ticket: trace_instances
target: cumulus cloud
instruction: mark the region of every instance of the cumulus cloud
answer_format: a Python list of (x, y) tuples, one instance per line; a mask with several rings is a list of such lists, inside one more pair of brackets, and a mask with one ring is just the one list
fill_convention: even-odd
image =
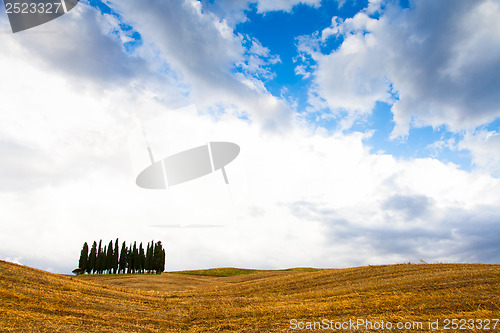
[(324, 99), (333, 110), (342, 110), (356, 117), (369, 113), (377, 101), (391, 103), (396, 125), (391, 136), (396, 137), (407, 135), (410, 127), (432, 126), (437, 127), (445, 125), (452, 131), (474, 128), (482, 124), (488, 123), (500, 116), (500, 100), (497, 93), (500, 83), (498, 75), (500, 60), (500, 5), (494, 1), (485, 0), (476, 2), (458, 1), (451, 6), (444, 2), (426, 1), (411, 2), (410, 9), (402, 9), (390, 1), (379, 18), (372, 18), (373, 6), (349, 19), (334, 19), (331, 26), (323, 31), (323, 37), (341, 36), (343, 41), (340, 47), (327, 55), (312, 51), (318, 66), (314, 74), (316, 86), (315, 92)]
[(274, 129), (288, 126), (292, 114), (284, 102), (263, 90), (261, 81), (251, 76), (234, 74), (233, 69), (234, 65), (248, 60), (245, 56), (246, 49), (242, 45), (241, 37), (235, 35), (226, 20), (220, 18), (210, 11), (203, 11), (201, 2), (192, 0), (179, 1), (153, 2), (146, 6), (132, 1), (120, 1), (113, 4), (128, 21), (141, 33), (144, 43), (152, 45), (160, 51), (163, 58), (175, 70), (190, 89), (189, 97), (191, 102), (196, 104), (202, 110), (214, 105), (223, 105), (246, 113), (265, 128)]
[(494, 152), (500, 151), (500, 132), (484, 130), (479, 130), (474, 133), (467, 133), (461, 141), (457, 144), (457, 148), (469, 151), (472, 156), (472, 163), (480, 170), (490, 173), (496, 177), (500, 177), (500, 156)]
[[(263, 46), (257, 39), (241, 36), (245, 44), (250, 45), (245, 53), (245, 57), (244, 61), (235, 64), (237, 68), (247, 75), (245, 76), (260, 80), (266, 80), (273, 79), (276, 74), (271, 70), (270, 66), (281, 62), (279, 55), (273, 55), (268, 48)], [(267, 91), (261, 84), (263, 93)]]
[(107, 85), (113, 84), (117, 81), (126, 82), (139, 73), (147, 71), (146, 63), (142, 59), (128, 55), (123, 50), (123, 46), (120, 40), (109, 33), (112, 26), (117, 24), (110, 15), (101, 15), (96, 9), (82, 3), (72, 11), (70, 17), (64, 16), (41, 27), (35, 32), (20, 33), (5, 41), (12, 46), (6, 49), (7, 55), (12, 50), (16, 50), (16, 46), (23, 49), (22, 53), (17, 52), (17, 56), (21, 56), (32, 63), (54, 73), (63, 73), (67, 75), (72, 75), (74, 80), (91, 80), (95, 83), (100, 82)]
[(295, 6), (299, 4), (303, 4), (315, 7), (319, 7), (321, 3), (321, 0), (258, 0), (258, 12), (279, 11), (283, 11), (290, 12), (293, 8)]
[[(12, 79), (0, 81), (2, 100), (0, 107), (0, 203), (0, 257), (16, 258), (24, 264), (63, 273), (73, 270), (83, 241), (104, 240), (149, 241), (153, 238), (163, 240), (167, 250), (167, 269), (178, 269), (235, 266), (255, 268), (281, 268), (297, 266), (335, 267), (424, 260), (498, 262), (498, 245), (494, 238), (499, 216), (500, 180), (481, 173), (468, 173), (432, 158), (403, 160), (382, 154), (373, 155), (363, 143), (364, 133), (330, 133), (288, 116), (284, 105), (247, 76), (233, 74), (232, 65), (246, 58), (241, 38), (233, 34), (229, 24), (212, 13), (203, 11), (197, 1), (148, 2), (144, 4), (122, 1), (116, 4), (123, 20), (130, 21), (143, 37), (143, 45), (132, 57), (120, 46), (118, 37), (103, 27), (117, 24), (91, 9), (81, 9), (76, 19), (83, 25), (105, 20), (106, 24), (82, 36), (87, 54), (97, 52), (109, 66), (106, 76), (95, 70), (80, 71), (67, 65), (55, 69), (63, 54), (72, 55), (79, 47), (76, 42), (59, 50), (55, 62), (50, 51), (41, 52), (36, 63), (26, 56), (41, 47), (40, 41), (31, 43), (29, 36), (5, 38), (6, 52), (0, 53), (0, 74)], [(142, 127), (148, 136), (156, 128), (158, 137), (149, 136), (156, 158), (169, 155), (165, 147), (179, 143), (201, 145), (207, 140), (233, 141), (241, 146), (240, 156), (226, 168), (231, 185), (226, 186), (218, 172), (169, 191), (148, 191), (135, 186), (135, 176), (148, 162), (145, 137), (136, 141), (135, 150), (129, 144), (129, 134)], [(201, 115), (190, 108), (175, 111), (173, 106), (189, 102), (198, 102), (205, 108), (221, 109), (220, 114)], [(272, 59), (268, 51), (255, 40), (253, 54)], [(271, 120), (288, 122), (286, 130), (268, 131)], [(219, 228), (175, 228), (180, 224), (223, 225)], [(352, 21), (361, 26), (380, 23), (367, 16)], [(254, 73), (264, 65), (255, 59), (248, 63)], [(107, 60), (101, 47), (109, 48), (113, 58)], [(92, 65), (95, 59), (81, 59), (83, 67)], [(233, 111), (248, 110), (250, 120)], [(496, 136), (485, 134), (484, 140), (493, 143)], [(126, 67), (123, 71), (112, 59), (118, 59)], [(79, 36), (76, 26), (70, 24), (70, 32)], [(55, 43), (59, 33), (57, 28), (54, 37), (44, 36)], [(85, 84), (75, 83), (75, 77), (82, 78)], [(148, 126), (147, 119), (153, 119), (153, 126)]]
[[(494, 235), (498, 233), (500, 216), (494, 206), (477, 206), (472, 209), (464, 209), (456, 206), (442, 207), (439, 202), (424, 195), (398, 195), (388, 196), (379, 206), (374, 205), (357, 218), (343, 209), (332, 209), (310, 202), (294, 203), (293, 212), (302, 220), (321, 222), (328, 252), (335, 257), (334, 261), (341, 266), (346, 262), (354, 262), (360, 265), (365, 265), (369, 263), (401, 262), (411, 262), (416, 263), (422, 260), (429, 262), (473, 262), (496, 263), (499, 259), (498, 251), (500, 247)], [(415, 208), (410, 216), (406, 213)], [(353, 254), (346, 254), (347, 249)], [(410, 202), (410, 206), (406, 206), (406, 202)], [(424, 207), (424, 212), (418, 209)]]
[(382, 208), (386, 210), (390, 210), (396, 212), (401, 212), (405, 220), (409, 221), (423, 217), (427, 215), (431, 201), (428, 197), (420, 195), (415, 195), (411, 196), (405, 195), (395, 195), (390, 197), (383, 203)]
[[(203, 5), (220, 14), (226, 17), (233, 22), (244, 21), (247, 19), (242, 11), (247, 10), (252, 6), (256, 6), (259, 13), (263, 13), (277, 11), (291, 12), (294, 7), (298, 5), (306, 5), (314, 7), (320, 7), (322, 1), (318, 0), (277, 0), (273, 1), (269, 0), (252, 0), (242, 1), (223, 0), (212, 3), (209, 1), (202, 1)], [(343, 5), (344, 1), (339, 1), (339, 6)]]
[[(164, 141), (204, 138), (201, 129), (205, 127), (209, 139), (234, 141), (242, 147), (241, 154), (227, 169), (232, 195), (202, 186), (205, 181), (220, 188), (225, 186), (219, 173), (184, 187), (167, 191), (148, 191), (136, 187), (134, 181), (138, 171), (127, 161), (136, 157), (127, 150), (127, 136), (137, 124), (135, 113), (145, 101), (139, 91), (127, 91), (128, 99), (119, 88), (79, 96), (76, 88), (50, 78), (51, 74), (31, 69), (30, 78), (38, 75), (53, 88), (78, 106), (65, 118), (66, 100), (38, 110), (35, 115), (42, 116), (48, 121), (24, 121), (34, 116), (31, 108), (18, 102), (23, 90), (11, 85), (2, 88), (11, 95), (9, 121), (0, 131), (9, 141), (0, 147), (4, 159), (1, 197), (4, 207), (0, 213), (2, 228), (0, 255), (19, 258), (22, 263), (57, 272), (68, 272), (73, 268), (82, 243), (96, 239), (149, 240), (153, 237), (165, 242), (168, 254), (167, 269), (178, 269), (226, 266), (241, 266), (259, 268), (282, 268), (296, 266), (341, 267), (366, 264), (427, 260), (493, 260), (491, 256), (473, 257), (481, 233), (470, 240), (465, 233), (460, 233), (462, 240), (459, 244), (446, 224), (452, 217), (448, 209), (456, 209), (458, 219), (471, 219), (477, 210), (487, 207), (495, 217), (494, 205), (498, 200), (499, 182), (487, 176), (474, 176), (435, 160), (399, 161), (388, 155), (373, 155), (363, 146), (361, 133), (330, 135), (297, 122), (286, 134), (272, 135), (253, 124), (227, 113), (217, 120), (198, 116), (196, 112), (175, 112), (159, 104), (146, 105), (166, 118), (166, 122), (153, 121), (165, 134)], [(180, 224), (223, 225), (219, 228), (175, 228), (161, 227)], [(161, 158), (166, 154), (159, 142), (150, 136), (155, 157)], [(39, 102), (50, 93), (33, 88), (33, 99)], [(494, 252), (497, 245), (488, 243), (480, 253)], [(477, 227), (491, 226), (485, 216)], [(18, 148), (21, 144), (33, 147), (30, 151)], [(11, 129), (25, 127), (24, 133)], [(60, 247), (67, 249), (61, 259)], [(108, 102), (92, 104), (92, 99)], [(142, 149), (145, 160), (147, 155), (144, 143)], [(152, 128), (145, 126), (148, 135)]]

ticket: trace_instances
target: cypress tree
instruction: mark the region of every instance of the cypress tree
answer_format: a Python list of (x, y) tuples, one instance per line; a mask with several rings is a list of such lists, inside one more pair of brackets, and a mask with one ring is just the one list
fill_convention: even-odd
[(125, 240), (122, 244), (122, 247), (120, 252), (119, 265), (119, 273), (120, 271), (124, 274), (127, 267), (127, 250)]
[(87, 262), (85, 270), (86, 273), (89, 274), (92, 272), (91, 263), (91, 252), (90, 252), (87, 259)]
[(102, 265), (102, 238), (99, 243), (98, 249), (97, 251), (96, 266), (96, 270), (99, 275), (101, 273)]
[(151, 272), (151, 268), (152, 254), (151, 247), (150, 249), (150, 245), (148, 242), (147, 246), (145, 262), (145, 270), (149, 273)]
[(133, 251), (133, 256), (134, 258), (133, 263), (133, 267), (134, 273), (137, 273), (139, 270), (140, 261), (139, 256), (138, 250), (136, 244), (136, 242), (134, 242)]
[(83, 273), (86, 271), (88, 264), (87, 266), (88, 260), (88, 244), (85, 242), (81, 251), (79, 262), (79, 267), (82, 273)]
[(101, 274), (148, 273), (152, 273), (153, 271), (157, 274), (161, 274), (165, 269), (165, 261), (166, 255), (162, 245), (161, 241), (156, 242), (152, 241), (147, 243), (147, 248), (145, 249), (141, 241), (138, 248), (136, 241), (128, 246), (125, 241), (122, 242), (121, 251), (119, 251), (118, 237), (113, 244), (112, 239), (107, 246), (102, 247), (102, 239), (100, 240), (98, 246), (95, 240), (89, 253), (89, 244), (85, 242), (81, 250), (78, 268), (79, 272), (90, 274)]
[(113, 269), (113, 274), (116, 274), (118, 269), (119, 257), (119, 250), (118, 237), (115, 242), (115, 245), (113, 255), (113, 263), (112, 267)]
[(132, 244), (131, 243), (127, 252), (127, 272), (128, 274), (132, 273), (134, 261), (132, 248)]
[(105, 272), (106, 268), (106, 258), (107, 248), (105, 245), (104, 248), (101, 253), (101, 261), (100, 274), (103, 274)]
[(155, 273), (157, 273), (157, 258), (158, 254), (157, 247), (157, 243), (153, 243), (153, 240), (152, 242), (152, 264), (151, 262), (152, 271)]
[(140, 273), (144, 273), (145, 259), (145, 255), (142, 243), (141, 241), (139, 248), (139, 269)]
[(114, 252), (113, 247), (113, 243), (111, 240), (108, 245), (106, 256), (106, 268), (107, 274), (110, 274), (113, 267), (113, 256)]
[(151, 272), (155, 271), (155, 266), (154, 249), (154, 244), (155, 244), (153, 240), (151, 242)]
[(159, 241), (155, 244), (153, 254), (153, 263), (154, 269), (156, 272), (156, 274), (161, 274), (161, 273), (164, 269), (164, 250), (163, 252), (161, 241)]
[(156, 274), (157, 272), (157, 254), (158, 256), (157, 249), (157, 243), (153, 244), (153, 248), (152, 265), (152, 269)]
[(96, 241), (94, 241), (90, 252), (89, 259), (89, 266), (87, 270), (88, 274), (89, 273), (95, 274), (96, 270), (97, 256), (97, 246)]
[(162, 249), (162, 257), (160, 266), (161, 272), (164, 272), (165, 270), (165, 251), (166, 250)]

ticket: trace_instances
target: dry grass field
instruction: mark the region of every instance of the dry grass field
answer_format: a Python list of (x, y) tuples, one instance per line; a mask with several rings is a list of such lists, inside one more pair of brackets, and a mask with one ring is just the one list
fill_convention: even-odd
[[(336, 324), (341, 332), (388, 332), (387, 325), (391, 323), (393, 332), (500, 332), (500, 324), (492, 320), (500, 317), (500, 266), (476, 264), (408, 264), (324, 270), (306, 269), (295, 269), (283, 271), (257, 271), (230, 269), (167, 273), (160, 275), (110, 275), (73, 277), (53, 274), (0, 260), (0, 332), (278, 332), (307, 332), (298, 328), (316, 323), (318, 331), (333, 332)], [(438, 324), (438, 329), (429, 331), (429, 320)], [(408, 328), (397, 329), (397, 323), (406, 324)], [(358, 327), (348, 326), (349, 320)], [(486, 330), (486, 318), (491, 322)]]

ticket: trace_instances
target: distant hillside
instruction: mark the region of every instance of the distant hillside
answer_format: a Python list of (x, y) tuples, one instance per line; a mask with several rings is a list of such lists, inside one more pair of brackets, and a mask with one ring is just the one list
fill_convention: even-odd
[[(229, 268), (214, 268), (212, 269), (198, 270), (176, 271), (171, 273), (192, 275), (207, 276), (223, 277), (227, 277), (241, 275), (247, 275), (266, 272), (274, 272), (271, 270), (259, 270), (251, 269)], [(281, 270), (284, 271), (310, 272), (317, 271), (321, 269), (307, 268), (294, 268), (290, 269)]]
[[(326, 324), (331, 325), (363, 320), (372, 324), (393, 323), (393, 332), (428, 332), (429, 319), (438, 322), (440, 329), (433, 331), (454, 332), (444, 329), (445, 319), (492, 319), (500, 317), (500, 266), (476, 264), (432, 264), (373, 266), (346, 269), (320, 270), (302, 269), (282, 271), (253, 271), (230, 269), (205, 270), (202, 276), (199, 271), (194, 274), (165, 273), (161, 275), (111, 275), (74, 277), (57, 275), (18, 265), (0, 261), (0, 331), (33, 332), (189, 332), (237, 331), (242, 332), (297, 332), (300, 325)], [(423, 322), (422, 330), (417, 328), (397, 330), (395, 324), (407, 322)], [(339, 329), (344, 332), (382, 332), (388, 330), (358, 326), (358, 329)], [(488, 332), (500, 330), (500, 323)], [(228, 274), (242, 271), (246, 274)], [(485, 331), (469, 329), (461, 331)], [(452, 328), (451, 320), (447, 327)]]

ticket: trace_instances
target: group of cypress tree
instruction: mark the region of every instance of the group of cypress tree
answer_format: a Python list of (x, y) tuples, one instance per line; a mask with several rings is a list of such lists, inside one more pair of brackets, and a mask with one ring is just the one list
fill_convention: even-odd
[(111, 274), (152, 273), (161, 274), (165, 268), (165, 250), (163, 249), (161, 241), (148, 243), (145, 251), (141, 242), (138, 248), (136, 242), (127, 247), (125, 240), (119, 252), (119, 244), (117, 238), (114, 245), (111, 240), (107, 246), (102, 247), (102, 240), (97, 244), (95, 240), (90, 250), (87, 243), (85, 242), (81, 251), (78, 268), (72, 272), (79, 274)]

